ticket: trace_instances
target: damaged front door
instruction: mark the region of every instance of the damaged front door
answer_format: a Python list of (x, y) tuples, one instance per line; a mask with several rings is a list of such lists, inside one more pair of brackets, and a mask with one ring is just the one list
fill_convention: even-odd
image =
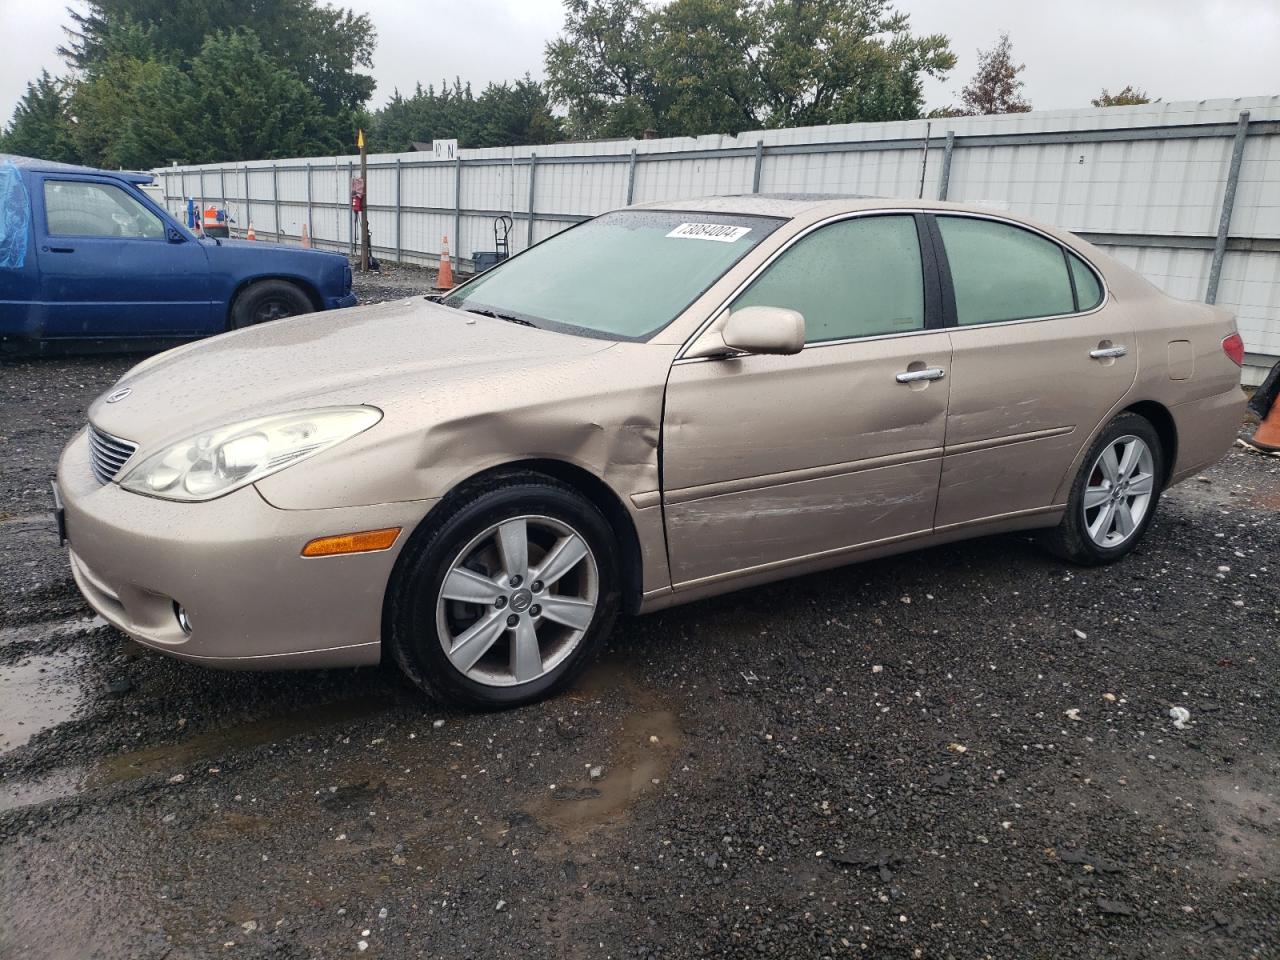
[(718, 580), (856, 552), (857, 548), (931, 532), (936, 504), (946, 417), (951, 353), (949, 335), (934, 327), (935, 290), (927, 289), (915, 218), (908, 214), (855, 217), (815, 229), (786, 249), (731, 303), (731, 310), (759, 304), (795, 309), (805, 316), (806, 347), (792, 356), (756, 355), (677, 361), (669, 377), (663, 429), (663, 493), (673, 582), (676, 590)]

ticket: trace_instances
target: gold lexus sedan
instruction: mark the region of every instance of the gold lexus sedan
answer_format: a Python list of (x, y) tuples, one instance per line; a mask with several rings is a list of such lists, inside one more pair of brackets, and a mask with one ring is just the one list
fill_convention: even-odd
[(983, 534), (1036, 529), (1054, 554), (1083, 565), (1113, 562), (1131, 551), (1150, 523), (1161, 491), (1216, 461), (1231, 445), (1245, 403), (1238, 382), (1243, 346), (1227, 311), (1172, 299), (1076, 236), (1017, 218), (949, 203), (746, 195), (647, 205), (608, 213), (554, 236), (444, 295), (311, 315), (229, 333), (144, 360), (90, 407), (88, 424), (63, 452), (56, 482), (74, 577), (90, 605), (148, 648), (214, 667), (275, 668), (372, 664), (389, 655), (424, 689), (459, 704), (503, 707), (543, 697), (566, 684), (607, 636), (618, 610), (642, 613), (802, 573)]

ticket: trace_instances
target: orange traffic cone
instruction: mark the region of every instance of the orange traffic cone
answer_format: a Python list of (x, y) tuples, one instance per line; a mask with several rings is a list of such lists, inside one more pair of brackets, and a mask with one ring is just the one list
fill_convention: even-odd
[(250, 221), (248, 227), (246, 235), (246, 240), (252, 241), (256, 241), (256, 233), (254, 229), (252, 221)]
[(308, 249), (312, 248), (312, 242), (307, 224), (303, 222), (301, 229), (301, 246)]
[(1258, 426), (1250, 442), (1254, 447), (1269, 452), (1280, 452), (1280, 397), (1273, 403), (1267, 415)]
[(443, 239), (443, 246), (435, 289), (440, 290), (451, 290), (454, 285), (448, 243), (448, 238), (446, 234)]

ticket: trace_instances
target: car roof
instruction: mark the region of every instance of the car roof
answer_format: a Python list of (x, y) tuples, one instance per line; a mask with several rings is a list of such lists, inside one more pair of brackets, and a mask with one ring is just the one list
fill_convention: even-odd
[(11, 163), (20, 170), (36, 173), (70, 173), (103, 175), (113, 177), (134, 184), (148, 184), (154, 182), (155, 176), (149, 173), (126, 171), (114, 171), (39, 159), (25, 156), (0, 153), (0, 163)]
[(635, 205), (643, 209), (667, 210), (781, 217), (792, 218), (802, 214), (817, 206), (834, 203), (842, 206), (847, 204), (860, 209), (869, 203), (873, 205), (886, 203), (883, 199), (856, 195), (788, 193), (760, 193), (694, 198), (682, 200), (658, 201)]
[(631, 209), (643, 209), (782, 217), (788, 219), (832, 216), (844, 213), (880, 210), (929, 210), (992, 214), (1015, 222), (1038, 225), (1026, 218), (1006, 211), (969, 203), (960, 203), (908, 197), (884, 197), (850, 194), (792, 193), (761, 193), (693, 198), (637, 204)]
[(924, 199), (859, 195), (778, 193), (774, 194), (748, 194), (695, 198), (639, 204), (626, 209), (665, 210), (692, 215), (697, 213), (776, 217), (804, 223), (814, 223), (829, 218), (853, 213), (883, 211), (923, 211), (960, 213), (994, 218), (1040, 231), (1077, 250), (1087, 248), (1094, 255), (1101, 253), (1083, 239), (1060, 228), (992, 205)]

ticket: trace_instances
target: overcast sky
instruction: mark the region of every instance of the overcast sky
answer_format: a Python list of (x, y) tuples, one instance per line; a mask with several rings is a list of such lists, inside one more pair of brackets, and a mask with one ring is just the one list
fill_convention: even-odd
[[(1017, 58), (1027, 64), (1025, 93), (1037, 110), (1084, 106), (1105, 86), (1114, 90), (1131, 83), (1165, 100), (1252, 96), (1280, 93), (1280, 2), (1276, 0), (1073, 0), (1070, 4), (1033, 0), (900, 0), (896, 7), (911, 14), (915, 32), (948, 34), (960, 62), (946, 81), (927, 83), (928, 106), (951, 104), (976, 66), (976, 49), (990, 46), (1000, 30), (1009, 31)], [(488, 82), (542, 73), (543, 44), (557, 33), (562, 21), (560, 0), (470, 0), (465, 4), (435, 0), (349, 0), (348, 5), (369, 13), (380, 35), (373, 70), (379, 85), (372, 105), (382, 105), (395, 87), (408, 92), (416, 85), (460, 76), (478, 90)], [(29, 81), (45, 67), (55, 74), (65, 69), (55, 52), (67, 19), (63, 3), (0, 0), (0, 117), (6, 121)]]

